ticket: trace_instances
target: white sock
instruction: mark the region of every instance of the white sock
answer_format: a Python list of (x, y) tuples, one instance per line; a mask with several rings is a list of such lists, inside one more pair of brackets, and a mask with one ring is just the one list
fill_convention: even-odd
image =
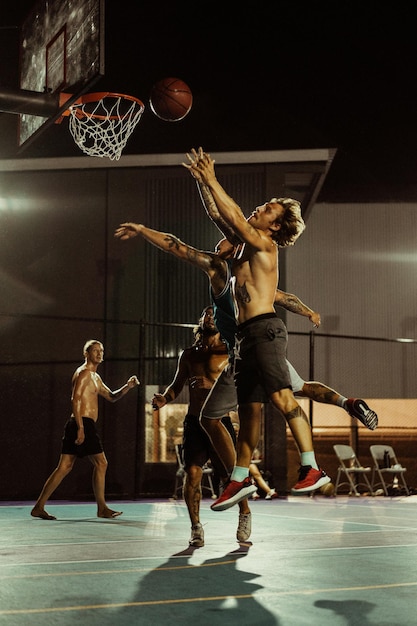
[(314, 451), (310, 451), (312, 452), (305, 452), (301, 453), (301, 465), (304, 466), (310, 465), (313, 468), (317, 470), (319, 469), (315, 458), (315, 454)]
[(340, 396), (337, 401), (337, 406), (339, 406), (343, 408), (346, 408), (346, 404), (347, 398), (342, 396)]
[(231, 476), (231, 480), (239, 482), (243, 482), (249, 475), (249, 468), (245, 467), (237, 466), (235, 466), (232, 472)]

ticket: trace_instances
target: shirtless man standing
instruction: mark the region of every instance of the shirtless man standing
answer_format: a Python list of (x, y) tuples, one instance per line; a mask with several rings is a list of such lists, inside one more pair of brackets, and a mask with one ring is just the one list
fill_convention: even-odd
[(84, 346), (83, 351), (86, 360), (74, 373), (72, 380), (72, 414), (65, 426), (62, 444), (62, 450), (58, 465), (46, 481), (40, 495), (31, 512), (31, 516), (47, 520), (56, 520), (54, 516), (48, 514), (44, 507), (48, 499), (72, 469), (76, 459), (87, 456), (93, 465), (93, 489), (97, 505), (97, 517), (104, 518), (115, 518), (123, 513), (111, 510), (105, 502), (105, 477), (108, 463), (95, 427), (98, 417), (98, 395), (111, 402), (115, 402), (124, 396), (131, 389), (140, 384), (136, 376), (130, 377), (125, 385), (113, 392), (105, 385), (97, 371), (98, 367), (104, 358), (104, 348), (101, 342), (96, 340), (88, 340)]
[[(189, 387), (189, 405), (183, 428), (183, 456), (185, 475), (183, 494), (191, 522), (191, 537), (189, 541), (191, 547), (204, 547), (204, 531), (200, 519), (202, 468), (210, 459), (221, 480), (227, 479), (228, 474), (216, 456), (208, 436), (201, 426), (199, 420), (200, 411), (213, 385), (228, 362), (228, 354), (227, 347), (215, 325), (212, 306), (207, 306), (202, 313), (195, 334), (195, 341), (193, 345), (183, 350), (178, 360), (177, 369), (173, 380), (162, 394), (155, 394), (152, 402), (154, 409), (159, 409), (175, 399), (187, 383)], [(250, 510), (246, 499), (238, 504), (240, 509), (237, 537), (238, 541), (247, 541), (250, 535)], [(230, 416), (224, 415), (222, 421), (223, 427), (229, 432), (232, 442), (235, 436)]]
[(308, 426), (308, 418), (294, 397), (288, 367), (286, 361), (287, 333), (285, 325), (274, 310), (274, 301), (279, 278), (278, 263), (278, 248), (294, 244), (305, 228), (298, 201), (288, 198), (274, 198), (255, 209), (247, 220), (238, 204), (226, 193), (216, 178), (213, 159), (200, 149), (188, 167), (209, 188), (221, 216), (244, 244), (239, 256), (234, 260), (232, 269), (234, 294), (237, 307), (238, 330), (237, 335), (236, 381), (239, 409), (240, 429), (237, 446), (237, 460), (228, 484), (221, 495), (211, 508), (215, 510), (223, 510), (235, 504), (252, 493), (253, 486), (249, 476), (249, 467), (253, 452), (259, 439), (260, 417), (260, 405), (268, 398), (292, 426), (292, 430), (300, 428), (303, 434), (300, 450), (301, 464), (299, 482), (292, 488), (292, 493), (303, 493), (328, 483), (331, 479), (318, 466), (315, 458), (311, 430)]

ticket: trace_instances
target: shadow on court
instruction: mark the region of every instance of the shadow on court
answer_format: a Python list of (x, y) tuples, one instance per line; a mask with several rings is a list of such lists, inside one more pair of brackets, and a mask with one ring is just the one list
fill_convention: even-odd
[(190, 560), (197, 549), (191, 547), (172, 556), (165, 562), (138, 581), (138, 589), (130, 604), (117, 612), (116, 622), (124, 625), (137, 623), (139, 605), (141, 623), (148, 624), (177, 623), (197, 623), (201, 626), (213, 626), (213, 624), (238, 624), (242, 626), (279, 626), (279, 621), (263, 606), (254, 598), (253, 593), (263, 587), (253, 581), (261, 575), (255, 572), (244, 571), (243, 562), (250, 546), (242, 544), (238, 549), (219, 558), (208, 559), (198, 564), (191, 564)]

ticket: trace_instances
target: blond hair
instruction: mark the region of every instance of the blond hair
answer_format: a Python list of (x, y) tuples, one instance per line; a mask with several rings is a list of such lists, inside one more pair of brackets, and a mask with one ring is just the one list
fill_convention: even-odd
[(88, 353), (90, 349), (94, 344), (98, 344), (102, 346), (103, 348), (103, 345), (101, 341), (93, 339), (89, 339), (84, 345), (83, 350), (83, 356), (86, 356)]
[(294, 245), (295, 242), (305, 229), (305, 224), (301, 212), (301, 206), (300, 202), (291, 198), (272, 198), (269, 203), (278, 203), (283, 207), (284, 212), (279, 221), (281, 228), (273, 234), (273, 238), (280, 247), (284, 247)]

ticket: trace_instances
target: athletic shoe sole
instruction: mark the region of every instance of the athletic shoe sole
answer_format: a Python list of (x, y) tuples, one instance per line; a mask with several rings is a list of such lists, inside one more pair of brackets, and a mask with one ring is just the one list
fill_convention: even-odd
[(317, 482), (310, 486), (305, 487), (298, 489), (292, 488), (291, 491), (292, 495), (297, 495), (314, 491), (326, 484), (327, 484), (331, 481), (330, 477), (326, 475), (327, 476), (322, 476)]
[(348, 406), (348, 412), (350, 416), (355, 418), (359, 420), (365, 427), (372, 431), (376, 429), (378, 425), (378, 416), (374, 411), (370, 409), (366, 402), (360, 399), (356, 399), (351, 403), (353, 407)]
[(250, 485), (246, 487), (243, 487), (235, 494), (229, 498), (221, 502), (217, 503), (213, 503), (210, 508), (214, 511), (222, 511), (230, 508), (242, 500), (246, 498), (256, 491), (257, 491), (257, 487), (254, 485)]

